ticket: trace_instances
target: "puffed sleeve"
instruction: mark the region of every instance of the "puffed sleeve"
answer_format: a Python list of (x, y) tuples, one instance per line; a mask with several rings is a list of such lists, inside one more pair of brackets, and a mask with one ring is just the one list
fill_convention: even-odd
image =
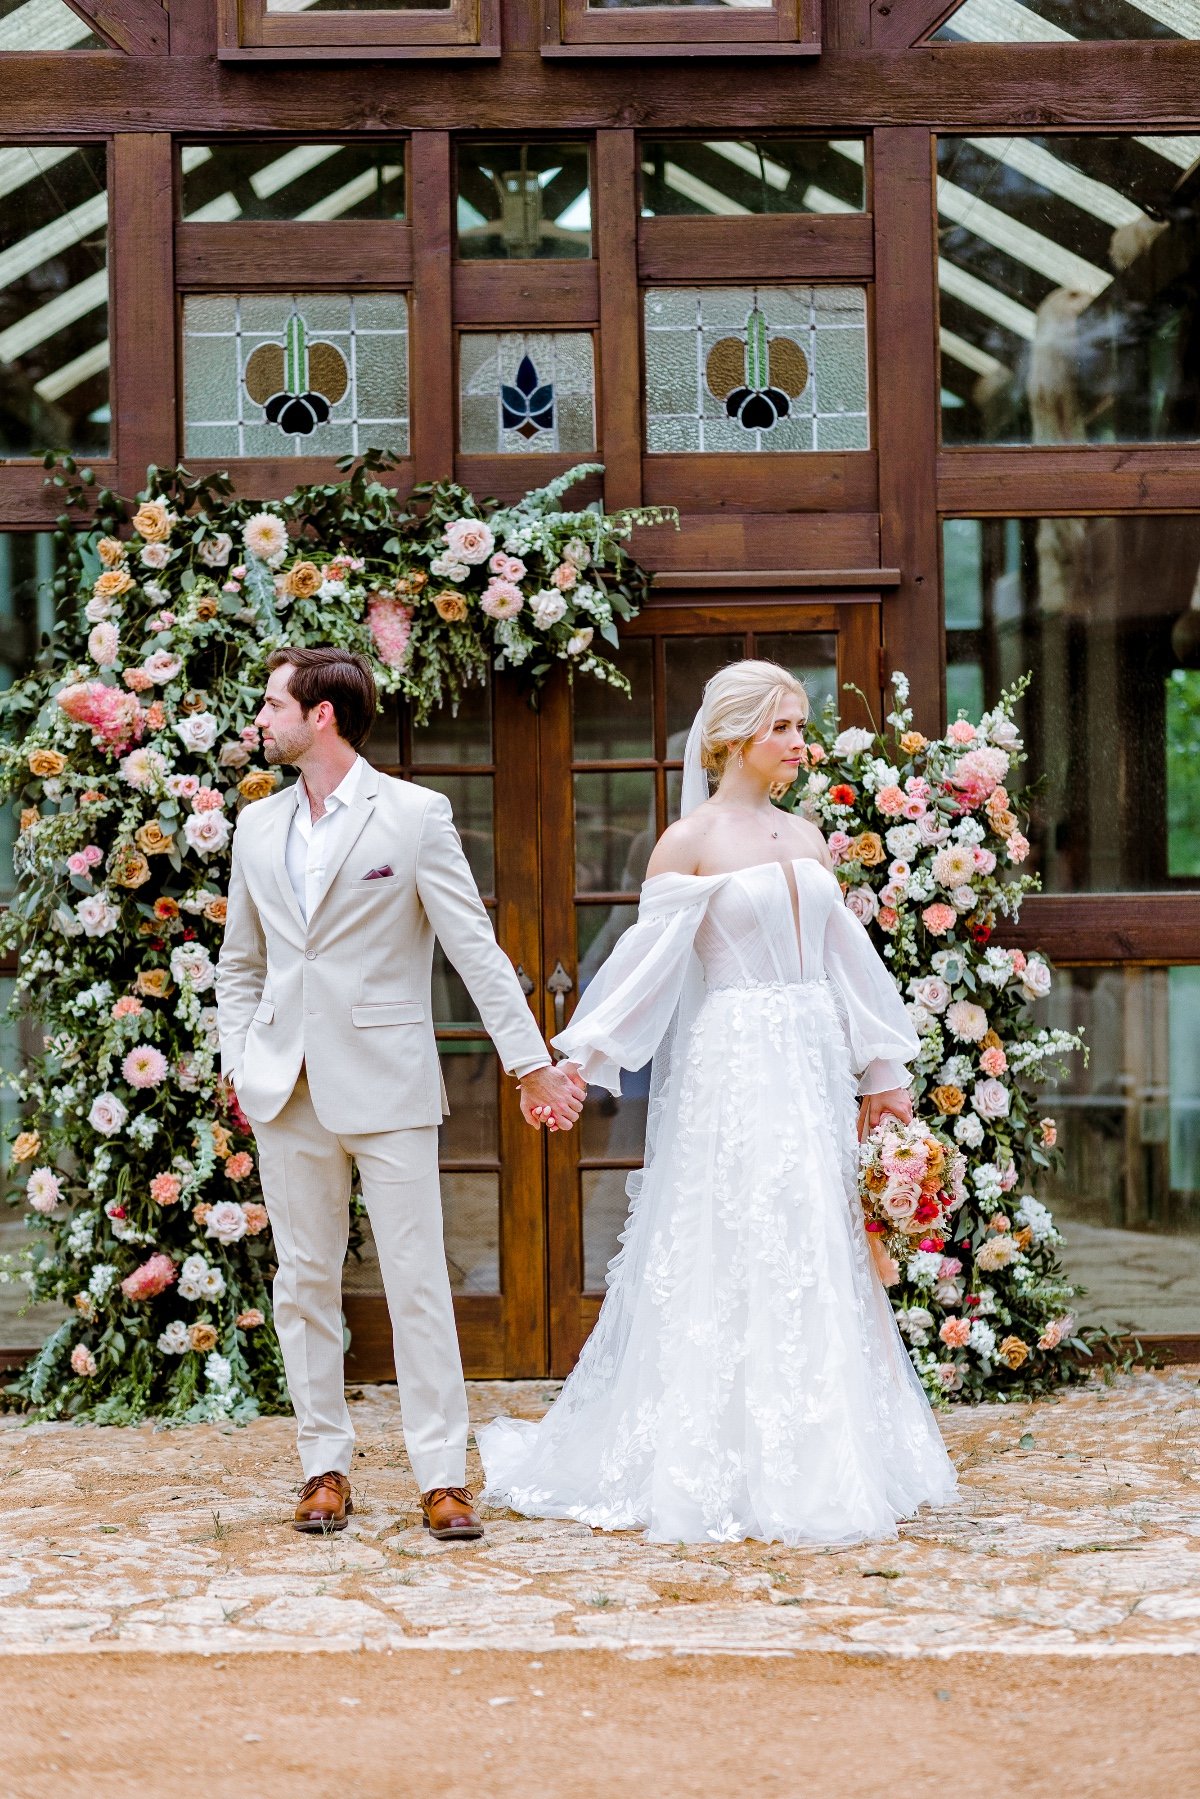
[(666, 905), (660, 883), (675, 883), (692, 877), (659, 877), (646, 886), (656, 891), (649, 904), (644, 896), (636, 923), (619, 938), (608, 958), (588, 984), (566, 1029), (552, 1039), (554, 1047), (579, 1065), (585, 1081), (619, 1096), (621, 1070), (637, 1070), (648, 1063), (668, 1029), (683, 990), (697, 928), (703, 915), (710, 883), (695, 882), (704, 890), (681, 900), (677, 888)]
[(907, 1065), (918, 1055), (919, 1041), (892, 976), (873, 945), (865, 928), (837, 897), (830, 906), (824, 938), (824, 964), (827, 975), (836, 988), (848, 1034), (852, 1068), (860, 1096), (912, 1084)]

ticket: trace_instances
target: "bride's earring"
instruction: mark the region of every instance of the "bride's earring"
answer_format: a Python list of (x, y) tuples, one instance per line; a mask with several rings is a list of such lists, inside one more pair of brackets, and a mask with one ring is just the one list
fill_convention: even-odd
[(736, 766), (741, 769), (744, 765), (744, 758), (742, 750), (738, 750), (736, 757)]

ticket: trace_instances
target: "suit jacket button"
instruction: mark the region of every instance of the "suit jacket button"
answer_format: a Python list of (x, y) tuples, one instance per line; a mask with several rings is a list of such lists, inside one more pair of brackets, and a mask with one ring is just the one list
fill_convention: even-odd
[(312, 949), (307, 949), (305, 952), (305, 960), (312, 960), (316, 958), (317, 952)]

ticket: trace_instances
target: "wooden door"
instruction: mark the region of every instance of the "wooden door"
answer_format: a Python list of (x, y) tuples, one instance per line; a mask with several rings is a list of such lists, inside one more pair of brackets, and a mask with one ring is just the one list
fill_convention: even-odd
[[(650, 606), (626, 631), (619, 660), (633, 687), (630, 701), (591, 683), (552, 689), (541, 715), (541, 894), (544, 1025), (548, 1037), (569, 1017), (575, 1000), (616, 939), (634, 921), (639, 889), (653, 844), (678, 811), (682, 751), (705, 682), (720, 666), (743, 655), (760, 655), (782, 663), (804, 677), (814, 711), (835, 695), (846, 722), (863, 722), (866, 707), (877, 710), (880, 686), (880, 605), (876, 595), (868, 599), (739, 603), (681, 602)], [(620, 1099), (594, 1092), (575, 1132), (546, 1139), (549, 1372), (568, 1373), (598, 1312), (605, 1272), (626, 1214), (625, 1179), (641, 1163), (649, 1069), (627, 1076)], [(848, 681), (862, 690), (863, 700), (842, 691)]]

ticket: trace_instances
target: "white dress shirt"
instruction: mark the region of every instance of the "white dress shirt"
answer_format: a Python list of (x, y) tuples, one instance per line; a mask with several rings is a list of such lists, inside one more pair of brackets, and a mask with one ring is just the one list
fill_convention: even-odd
[(358, 755), (342, 780), (325, 801), (325, 811), (319, 819), (313, 821), (309, 798), (302, 775), (295, 784), (295, 805), (285, 848), (286, 868), (292, 888), (304, 919), (308, 921), (323, 891), (327, 867), (345, 822), (345, 813), (356, 795), (364, 763)]

